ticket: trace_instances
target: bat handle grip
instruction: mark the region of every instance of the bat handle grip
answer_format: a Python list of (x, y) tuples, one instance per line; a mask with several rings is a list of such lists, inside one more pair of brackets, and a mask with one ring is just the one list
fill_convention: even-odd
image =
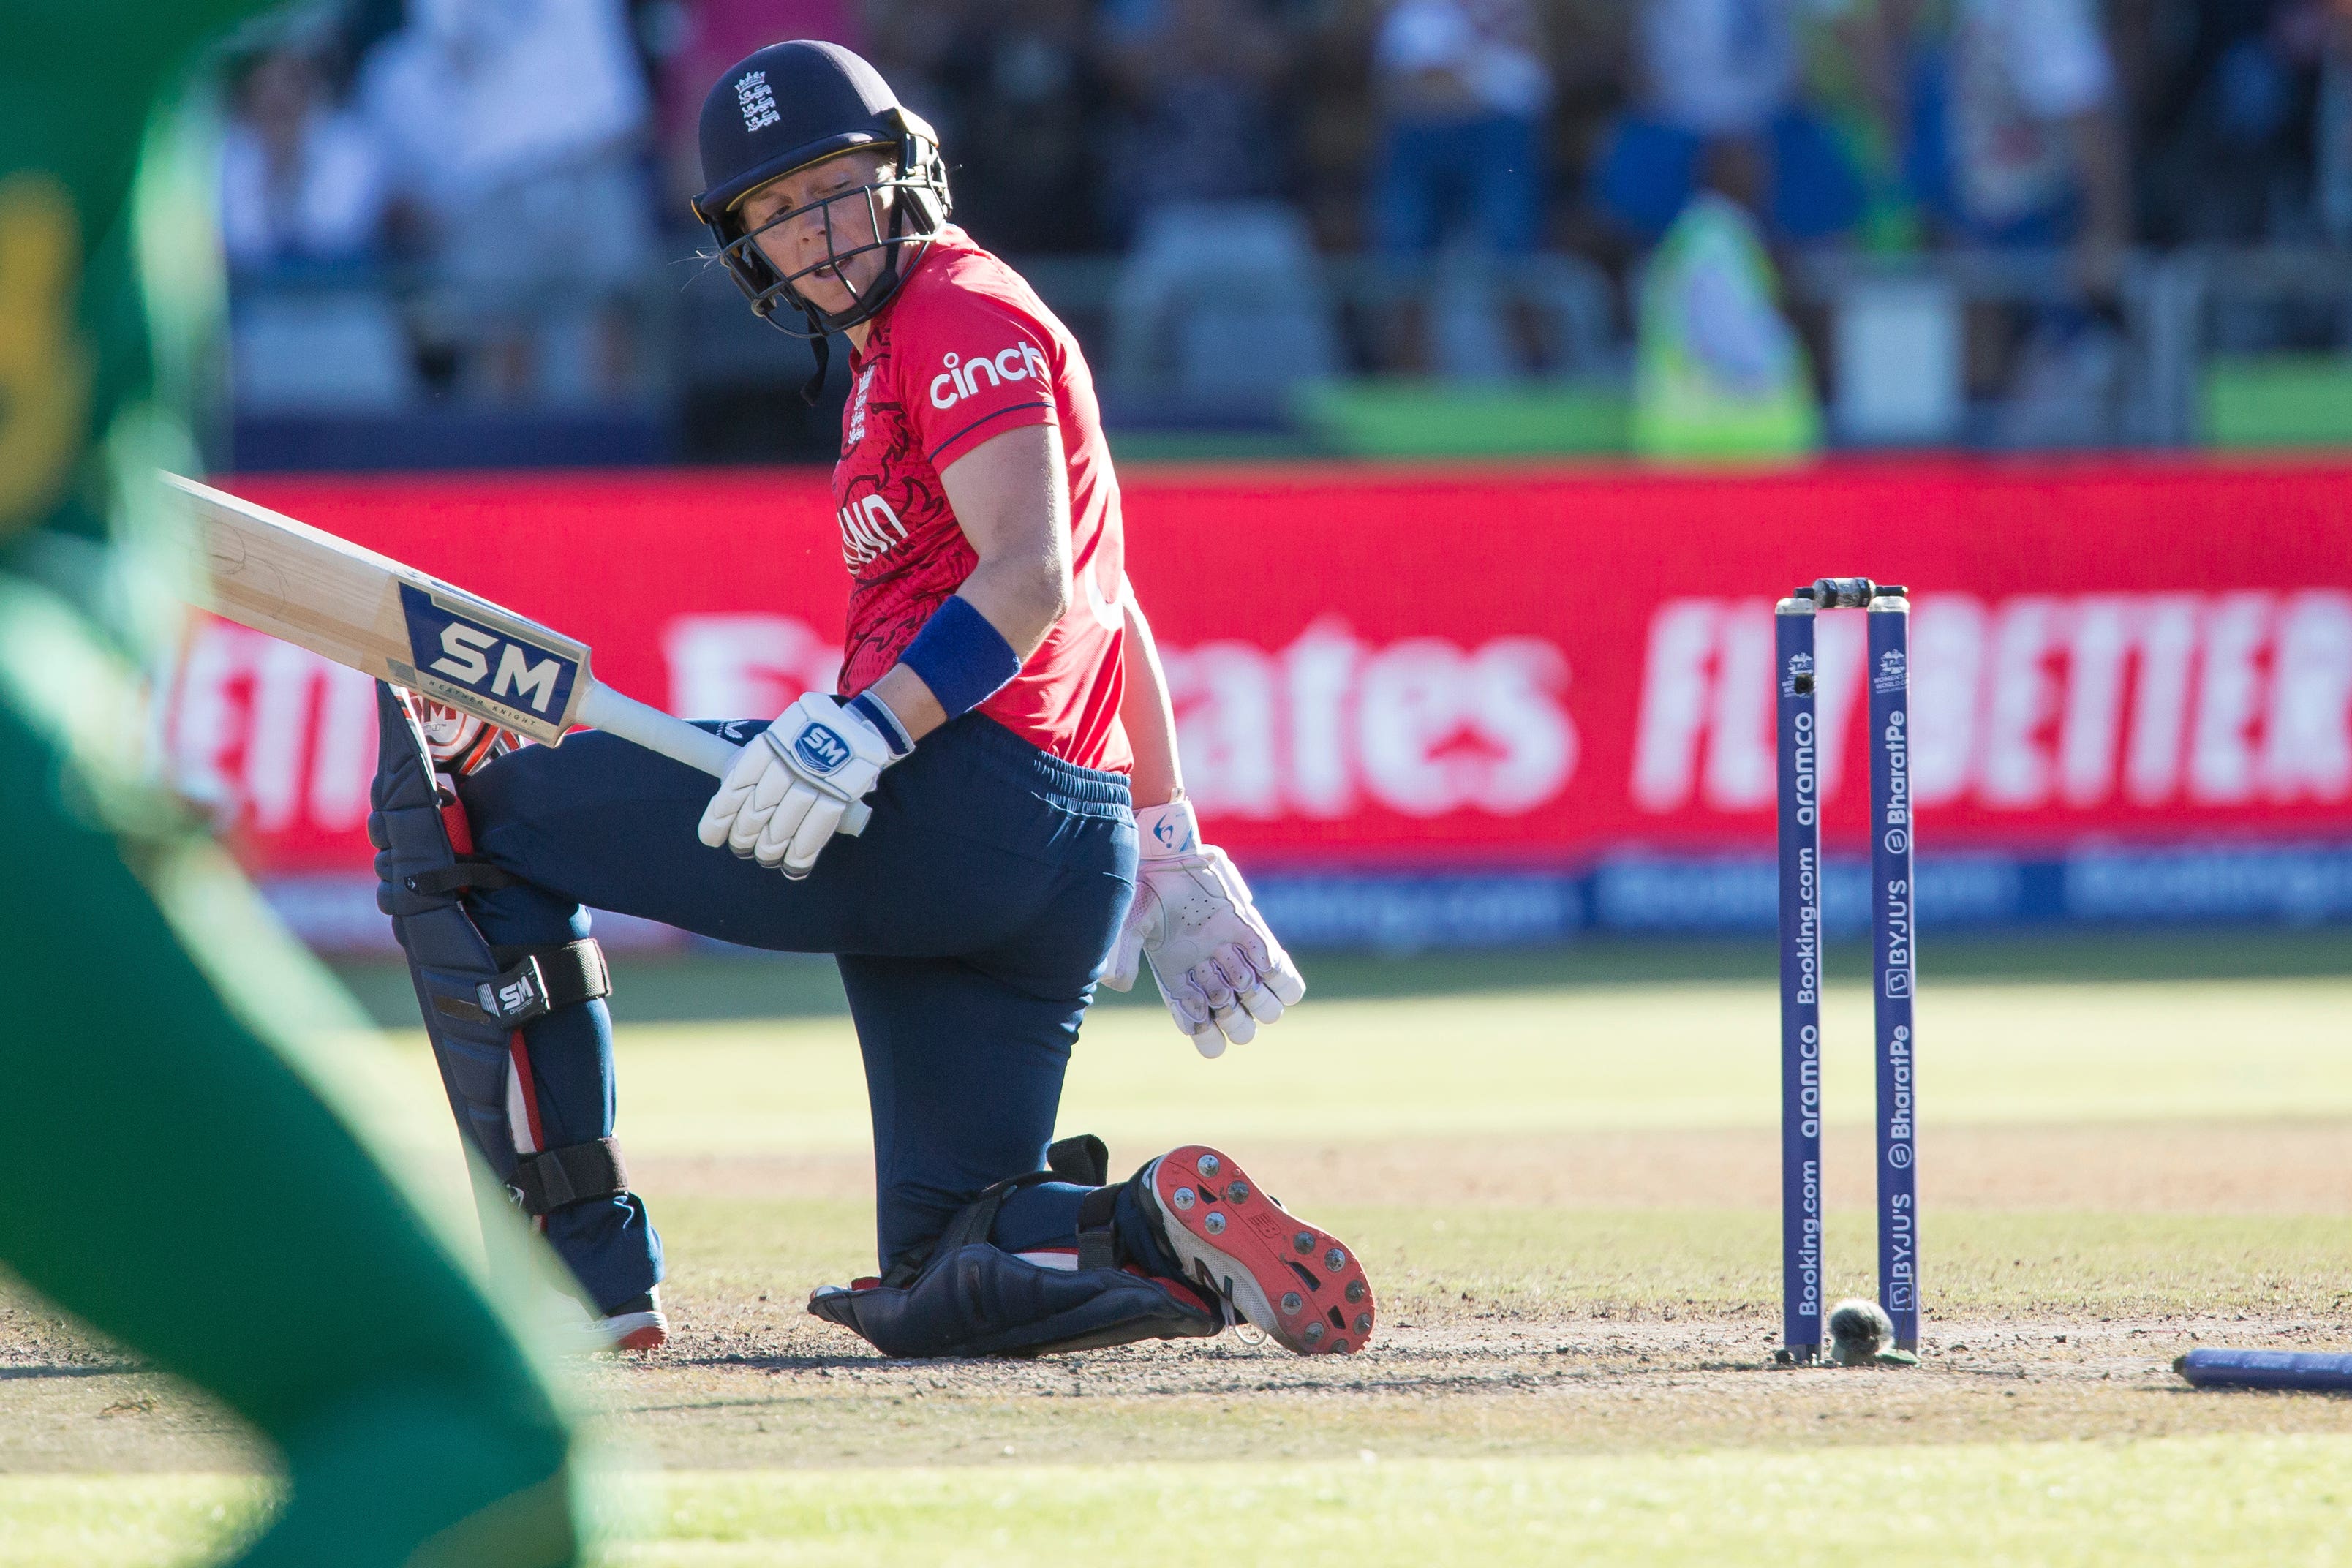
[[(601, 730), (717, 777), (724, 778), (741, 749), (712, 732), (598, 684), (592, 686), (582, 700), (577, 718), (581, 724)], [(851, 837), (862, 833), (871, 816), (871, 807), (858, 801), (845, 810), (839, 831)]]

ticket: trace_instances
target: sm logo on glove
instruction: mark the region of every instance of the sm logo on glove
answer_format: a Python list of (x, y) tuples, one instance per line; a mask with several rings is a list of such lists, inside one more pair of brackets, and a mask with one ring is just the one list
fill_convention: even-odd
[(793, 749), (802, 763), (814, 773), (826, 775), (836, 772), (853, 758), (851, 748), (836, 731), (821, 725), (810, 725), (793, 741)]

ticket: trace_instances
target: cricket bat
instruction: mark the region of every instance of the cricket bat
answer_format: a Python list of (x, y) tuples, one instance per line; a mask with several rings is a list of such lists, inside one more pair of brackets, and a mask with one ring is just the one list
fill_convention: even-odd
[[(575, 727), (600, 729), (717, 777), (726, 775), (740, 748), (707, 731), (606, 688), (592, 677), (588, 645), (392, 559), (248, 501), (177, 475), (163, 472), (162, 479), (187, 498), (186, 520), (202, 569), (198, 607), (554, 747)], [(857, 835), (871, 816), (863, 802), (850, 805), (838, 831)]]

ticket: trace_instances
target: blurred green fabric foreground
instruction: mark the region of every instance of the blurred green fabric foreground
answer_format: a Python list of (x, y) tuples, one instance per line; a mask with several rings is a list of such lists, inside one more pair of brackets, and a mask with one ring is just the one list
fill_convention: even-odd
[[(330, 1027), (349, 1005), (270, 922), (238, 874), (175, 805), (144, 782), (138, 744), (147, 729), (136, 658), (171, 644), (173, 562), (154, 552), (157, 464), (193, 465), (182, 409), (220, 278), (207, 202), (184, 178), (197, 164), (150, 110), (175, 96), (195, 45), (257, 6), (226, 0), (202, 5), (0, 3), (0, 1265), (140, 1355), (212, 1391), (279, 1447), (291, 1486), (284, 1510), (244, 1560), (254, 1564), (464, 1563), (551, 1568), (579, 1554), (570, 1425), (450, 1216), (461, 1212), (397, 1173), (421, 1149), (367, 1122), (366, 1053)], [(528, 1259), (520, 1234), (493, 1256)]]

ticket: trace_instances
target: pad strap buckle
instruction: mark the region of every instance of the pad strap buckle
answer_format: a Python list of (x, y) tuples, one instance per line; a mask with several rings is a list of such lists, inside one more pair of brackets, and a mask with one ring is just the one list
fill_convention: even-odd
[(494, 948), (493, 960), (512, 965), (474, 987), (473, 997), (436, 993), (432, 1001), (436, 1012), (466, 1023), (511, 1028), (537, 1019), (561, 1007), (603, 997), (611, 994), (610, 972), (599, 943), (590, 937), (555, 947), (540, 949)]
[(984, 1190), (953, 1218), (939, 1239), (898, 1261), (879, 1279), (880, 1285), (903, 1289), (912, 1284), (932, 1257), (987, 1240), (997, 1213), (1007, 1197), (1024, 1187), (1053, 1180), (1097, 1188), (1081, 1204), (1080, 1268), (1113, 1267), (1110, 1222), (1117, 1189), (1102, 1185), (1108, 1179), (1108, 1154), (1102, 1139), (1093, 1134), (1079, 1134), (1058, 1141), (1048, 1148), (1044, 1170), (1002, 1181)]
[(519, 1162), (510, 1185), (523, 1212), (533, 1218), (543, 1216), (556, 1208), (579, 1202), (618, 1195), (629, 1190), (626, 1167), (615, 1138), (606, 1136), (593, 1142), (571, 1145), (523, 1156)]

